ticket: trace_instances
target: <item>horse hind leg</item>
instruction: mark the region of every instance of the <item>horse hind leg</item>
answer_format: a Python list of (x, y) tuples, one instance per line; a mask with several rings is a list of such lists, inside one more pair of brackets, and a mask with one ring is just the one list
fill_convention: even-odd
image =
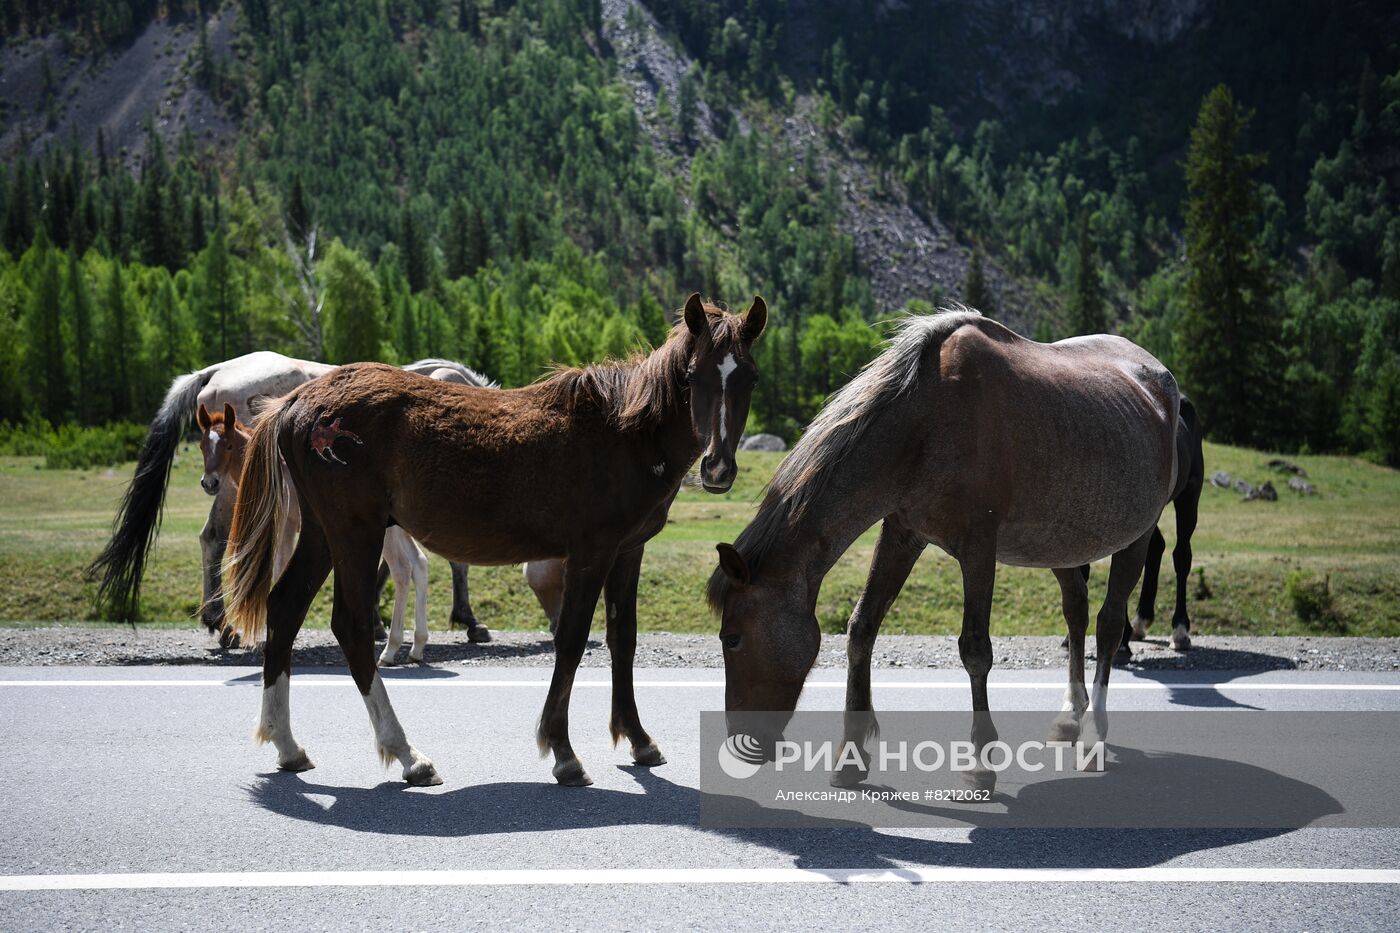
[(289, 708), (289, 690), (293, 643), (312, 601), (324, 582), (331, 568), (330, 554), (324, 535), (319, 526), (309, 525), (303, 531), (287, 567), (269, 594), (268, 603), (261, 711), (255, 736), (260, 743), (271, 742), (277, 750), (279, 769), (299, 772), (314, 767), (305, 751), (292, 735)]
[(394, 711), (375, 661), (372, 621), (377, 617), (376, 582), (376, 557), (383, 547), (383, 536), (377, 532), (364, 541), (344, 540), (348, 535), (337, 537), (343, 543), (335, 561), (335, 596), (331, 627), (342, 649), (354, 681), (362, 696), (374, 731), (377, 751), (386, 765), (395, 760), (402, 764), (404, 780), (412, 786), (441, 785), (442, 780), (431, 761), (409, 742)]
[(1049, 741), (1074, 742), (1079, 738), (1082, 718), (1090, 703), (1084, 682), (1085, 640), (1088, 624), (1088, 608), (1087, 581), (1078, 568), (1054, 570), (1062, 595), (1062, 609), (1068, 631), (1066, 642), (1068, 650), (1068, 682), (1061, 712), (1052, 725)]

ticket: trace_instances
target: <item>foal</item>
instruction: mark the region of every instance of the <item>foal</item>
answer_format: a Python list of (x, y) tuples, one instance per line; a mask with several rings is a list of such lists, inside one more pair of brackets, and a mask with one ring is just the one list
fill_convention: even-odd
[[(638, 764), (660, 765), (665, 759), (639, 720), (633, 690), (638, 578), (645, 543), (665, 525), (667, 509), (688, 467), (702, 453), (700, 473), (705, 489), (724, 493), (736, 476), (735, 452), (758, 374), (750, 350), (766, 324), (766, 307), (759, 297), (742, 318), (704, 304), (693, 294), (666, 343), (646, 357), (559, 372), (537, 384), (513, 390), (490, 390), (418, 379), (378, 364), (350, 365), (295, 390), (266, 412), (254, 432), (235, 511), (226, 572), (228, 615), (242, 633), (267, 632), (260, 737), (276, 744), (279, 767), (298, 771), (312, 766), (289, 727), (288, 688), (292, 644), (312, 598), (335, 569), (333, 627), (369, 713), (382, 757), (399, 761), (409, 784), (441, 783), (432, 762), (408, 743), (373, 663), (372, 629), (376, 559), (385, 527), (400, 525), (433, 552), (474, 565), (565, 559), (554, 672), (537, 730), (539, 749), (554, 751), (554, 778), (567, 786), (592, 783), (569, 743), (569, 697), (599, 596), (604, 595), (613, 674), (611, 730), (615, 741), (626, 735)], [(281, 490), (288, 477), (302, 506), (303, 531), (285, 575), (272, 587), (275, 527), (286, 506)]]
[[(776, 711), (764, 740), (774, 739), (794, 710), (821, 639), (814, 609), (823, 577), (861, 532), (883, 520), (868, 581), (849, 622), (847, 710), (847, 739), (862, 747), (871, 721), (870, 660), (878, 628), (924, 549), (932, 542), (959, 561), (965, 599), (959, 650), (970, 680), (974, 713), (972, 739), (979, 752), (998, 736), (989, 716), (987, 681), (993, 658), (989, 627), (997, 563), (1053, 569), (1062, 589), (1063, 610), (1070, 635), (1069, 686), (1052, 738), (1073, 742), (1090, 701), (1084, 686), (1084, 645), (1089, 609), (1081, 564), (1113, 554), (1107, 598), (1097, 620), (1098, 659), (1091, 702), (1099, 737), (1107, 736), (1106, 695), (1112, 659), (1122, 637), (1128, 597), (1142, 569), (1150, 534), (1174, 486), (1178, 389), (1172, 375), (1147, 352), (1118, 337), (1084, 337), (1044, 346), (1024, 339), (998, 324), (967, 311), (910, 318), (889, 347), (829, 402), (776, 473), (757, 515), (733, 545), (719, 544), (720, 566), (710, 580), (709, 603), (721, 613), (727, 711)], [(993, 787), (996, 773), (982, 768), (971, 777), (982, 787)], [(864, 766), (836, 776), (845, 785), (865, 779)]]
[[(395, 604), (388, 639), (378, 661), (381, 666), (393, 662), (403, 642), (403, 626), (410, 582), (415, 592), (415, 623), (414, 642), (409, 654), (410, 660), (422, 662), (428, 639), (427, 606), (428, 558), (413, 540), (399, 527), (387, 529), (384, 539), (382, 556), (395, 583)], [(195, 417), (201, 431), (200, 445), (204, 463), (204, 473), (200, 484), (207, 486), (227, 482), (236, 492), (251, 432), (238, 420), (233, 406), (226, 403), (224, 411), (212, 414), (201, 404)], [(278, 532), (274, 555), (273, 576), (279, 578), (291, 555), (294, 541), (301, 524), (299, 510), (293, 497), (288, 496), (289, 506)]]

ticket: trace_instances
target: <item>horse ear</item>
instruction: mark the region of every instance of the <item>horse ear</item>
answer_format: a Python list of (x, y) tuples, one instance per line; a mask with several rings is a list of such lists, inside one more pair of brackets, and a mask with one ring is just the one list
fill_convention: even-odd
[(225, 405), (224, 417), (226, 428), (231, 431), (235, 429), (238, 423), (236, 411), (234, 407), (230, 402), (226, 402)]
[(766, 304), (761, 296), (755, 295), (753, 303), (744, 316), (740, 331), (742, 339), (747, 343), (751, 343), (761, 335), (766, 326), (768, 314)]
[(742, 586), (750, 583), (750, 574), (749, 569), (744, 559), (731, 543), (718, 543), (716, 547), (720, 560), (720, 567), (733, 584)]
[(197, 425), (204, 431), (209, 430), (212, 424), (212, 420), (208, 411), (202, 402), (199, 406), (196, 416)]
[(697, 336), (710, 333), (706, 312), (699, 292), (695, 292), (688, 298), (684, 308), (684, 320), (691, 334)]

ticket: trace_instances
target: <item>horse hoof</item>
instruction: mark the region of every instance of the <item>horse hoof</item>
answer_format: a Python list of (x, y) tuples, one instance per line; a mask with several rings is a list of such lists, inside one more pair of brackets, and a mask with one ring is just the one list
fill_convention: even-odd
[(584, 769), (579, 760), (575, 758), (557, 763), (554, 767), (552, 773), (559, 784), (565, 786), (590, 786), (593, 782)]
[(440, 785), (444, 782), (431, 762), (425, 759), (415, 763), (404, 770), (403, 777), (408, 785), (424, 787)]
[(847, 765), (832, 773), (830, 780), (830, 786), (838, 788), (852, 788), (860, 785), (868, 779), (869, 773), (868, 769), (852, 765)]
[(307, 755), (304, 749), (299, 749), (296, 755), (285, 762), (279, 762), (278, 765), (279, 770), (287, 772), (301, 772), (310, 770), (315, 768), (314, 764)]
[(1064, 720), (1058, 719), (1053, 722), (1047, 742), (1054, 742), (1072, 743), (1078, 739), (1081, 731), (1079, 723), (1072, 720)]
[(1170, 647), (1176, 651), (1186, 651), (1191, 649), (1191, 641), (1188, 630), (1183, 626), (1175, 628), (1170, 639)]
[(659, 766), (668, 763), (656, 744), (653, 742), (640, 749), (634, 748), (632, 753), (635, 764), (643, 766)]
[(480, 644), (492, 642), (493, 638), (489, 629), (478, 622), (476, 625), (469, 627), (468, 636), (469, 643), (476, 643)]
[(974, 790), (990, 792), (994, 791), (997, 779), (996, 772), (989, 769), (976, 769), (968, 771), (964, 771), (962, 775), (964, 783)]
[(1152, 620), (1143, 618), (1139, 616), (1133, 619), (1130, 631), (1130, 639), (1134, 641), (1142, 641), (1146, 639), (1146, 635), (1147, 629)]

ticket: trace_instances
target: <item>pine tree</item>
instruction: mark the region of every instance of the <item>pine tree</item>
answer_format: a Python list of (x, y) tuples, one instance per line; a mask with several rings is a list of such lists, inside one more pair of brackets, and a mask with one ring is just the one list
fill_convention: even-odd
[(93, 357), (93, 331), (94, 319), (92, 297), (75, 250), (67, 254), (68, 292), (67, 300), (71, 310), (73, 353), (76, 371), (73, 383), (77, 391), (76, 410), (79, 420), (84, 423), (91, 423), (95, 420), (96, 404), (95, 396), (97, 381), (95, 370), (96, 361)]
[(682, 140), (686, 145), (692, 144), (698, 111), (698, 79), (696, 75), (696, 66), (692, 65), (681, 78), (678, 91), (677, 126)]
[(1077, 260), (1074, 288), (1070, 308), (1071, 336), (1103, 333), (1107, 330), (1108, 322), (1100, 278), (1090, 234), (1088, 211), (1081, 211), (1079, 222)]
[(490, 236), (486, 223), (484, 212), (479, 205), (472, 210), (466, 252), (467, 256), (466, 275), (474, 275), (490, 261)]
[(990, 316), (995, 314), (991, 293), (988, 289), (984, 277), (981, 253), (979, 249), (974, 248), (967, 267), (963, 292), (963, 300), (967, 306)]
[(428, 254), (428, 246), (409, 202), (405, 200), (402, 209), (400, 227), (400, 242), (403, 258), (403, 269), (411, 291), (417, 293), (427, 288), (430, 282), (430, 262)]
[(138, 347), (137, 329), (131, 307), (127, 303), (120, 261), (113, 261), (105, 300), (103, 345), (106, 358), (104, 362), (111, 390), (108, 415), (116, 419), (128, 419), (133, 411), (133, 394), (131, 367)]
[(200, 331), (204, 340), (204, 355), (206, 359), (228, 360), (231, 356), (231, 348), (236, 346), (236, 333), (237, 296), (224, 228), (217, 226), (197, 270), (197, 293), (199, 297), (197, 316)]
[(322, 278), (329, 321), (327, 332), (327, 349), (331, 362), (346, 363), (381, 358), (386, 331), (386, 322), (379, 285), (369, 264), (352, 250), (335, 240), (327, 251), (322, 267)]
[(26, 316), (27, 367), (31, 384), (37, 388), (41, 415), (51, 424), (60, 424), (67, 418), (71, 402), (71, 387), (68, 379), (62, 322), (63, 302), (59, 266), (42, 224), (37, 230), (33, 248), (36, 284), (31, 294)]
[(449, 210), (444, 255), (446, 277), (450, 280), (456, 280), (472, 273), (468, 269), (468, 243), (470, 235), (471, 212), (463, 198), (454, 199)]
[(1281, 368), (1277, 343), (1279, 326), (1272, 309), (1273, 291), (1268, 267), (1255, 242), (1261, 218), (1257, 190), (1250, 175), (1264, 162), (1261, 156), (1238, 151), (1251, 116), (1222, 84), (1206, 95), (1192, 134), (1185, 172), (1189, 193), (1185, 229), (1188, 271), (1185, 307), (1178, 336), (1184, 388), (1192, 395), (1213, 435), (1231, 443), (1263, 442), (1272, 428)]
[(288, 231), (294, 241), (299, 244), (305, 243), (311, 229), (313, 222), (302, 184), (300, 174), (294, 177), (288, 201), (286, 220)]
[(513, 258), (520, 260), (526, 260), (530, 259), (531, 241), (529, 218), (523, 213), (516, 213), (512, 219), (511, 240), (511, 254)]

